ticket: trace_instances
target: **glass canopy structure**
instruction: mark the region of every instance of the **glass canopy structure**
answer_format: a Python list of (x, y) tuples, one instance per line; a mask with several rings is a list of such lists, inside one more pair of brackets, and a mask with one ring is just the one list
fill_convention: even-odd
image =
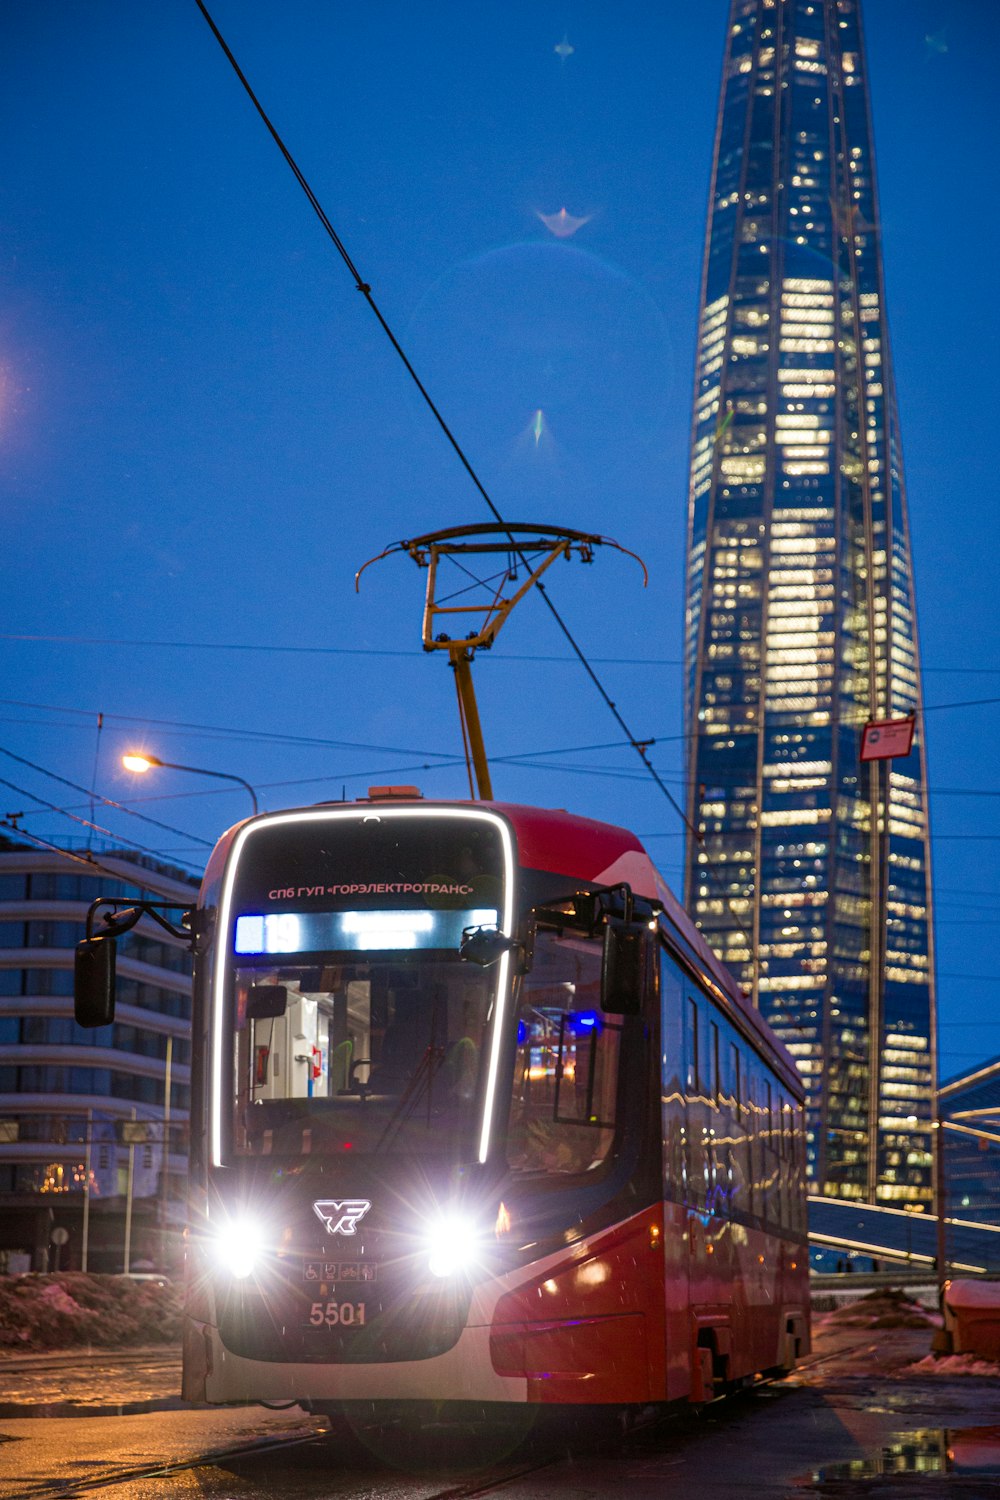
[[(825, 1197), (930, 1209), (934, 1007), (928, 822), (915, 609), (899, 429), (889, 348), (866, 68), (858, 0), (734, 0), (729, 17), (704, 262), (691, 455), (685, 645), (689, 816), (699, 836), (688, 840), (685, 898), (709, 942), (730, 965), (796, 1058), (809, 1088), (808, 1143), (813, 1191)], [(860, 741), (866, 721), (917, 715), (913, 749), (904, 759), (861, 762)]]

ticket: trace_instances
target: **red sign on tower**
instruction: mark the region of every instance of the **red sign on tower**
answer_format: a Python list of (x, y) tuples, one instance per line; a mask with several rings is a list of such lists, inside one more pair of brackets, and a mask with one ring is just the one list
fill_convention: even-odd
[(905, 718), (896, 720), (870, 721), (866, 725), (863, 733), (860, 758), (862, 762), (886, 759), (897, 757), (902, 758), (910, 754), (915, 730), (915, 715), (911, 714)]

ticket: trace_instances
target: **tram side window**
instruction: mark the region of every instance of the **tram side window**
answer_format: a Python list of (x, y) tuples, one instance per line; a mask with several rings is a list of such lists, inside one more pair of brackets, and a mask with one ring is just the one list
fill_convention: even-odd
[(771, 1081), (765, 1076), (763, 1070), (758, 1067), (756, 1074), (757, 1133), (758, 1137), (757, 1155), (759, 1179), (761, 1184), (761, 1203), (758, 1211), (767, 1222), (776, 1223), (780, 1218), (778, 1161), (776, 1153), (776, 1137), (772, 1131), (773, 1113), (773, 1093)]
[(686, 1001), (685, 1018), (685, 1046), (686, 1090), (689, 1101), (700, 1092), (700, 1069), (698, 1023), (698, 1012), (697, 1003), (694, 998), (689, 996)]
[(690, 996), (686, 1000), (685, 1022), (686, 1116), (688, 1200), (697, 1208), (705, 1205), (709, 1194), (710, 1180), (710, 1144), (709, 1131), (710, 1111), (705, 1094), (707, 1062), (702, 1044), (700, 1008), (696, 999)]
[(729, 1053), (718, 1023), (713, 1020), (710, 1024), (710, 1047), (715, 1109), (711, 1139), (712, 1206), (716, 1213), (729, 1217), (733, 1211), (733, 1190), (734, 1180), (732, 1155), (733, 1119), (735, 1110)]
[(754, 1157), (754, 1115), (752, 1099), (752, 1076), (748, 1057), (742, 1049), (737, 1048), (737, 1079), (738, 1119), (736, 1135), (736, 1144), (744, 1188), (742, 1206), (746, 1212), (754, 1213), (759, 1207), (759, 1188), (755, 1182)]
[(764, 1079), (761, 1101), (761, 1157), (764, 1188), (764, 1217), (774, 1223), (780, 1220), (780, 1167), (776, 1149), (778, 1138), (774, 1130), (774, 1108), (772, 1084), (769, 1079)]
[(720, 1101), (720, 1052), (719, 1029), (715, 1021), (711, 1021), (709, 1029), (709, 1055), (708, 1059), (709, 1075), (708, 1083), (711, 1102), (717, 1106)]
[(718, 1023), (710, 1019), (708, 1026), (708, 1040), (706, 1066), (710, 1112), (704, 1146), (706, 1161), (708, 1203), (714, 1213), (725, 1214), (728, 1210), (726, 1150), (719, 1111), (722, 1107), (722, 1082), (720, 1072), (720, 1044)]
[(765, 1084), (759, 1064), (755, 1063), (752, 1070), (753, 1138), (754, 1177), (757, 1188), (757, 1215), (766, 1220), (771, 1217), (769, 1195), (769, 1175), (766, 1097)]
[(782, 1222), (792, 1228), (797, 1227), (790, 1222), (794, 1200), (793, 1187), (794, 1169), (790, 1154), (787, 1128), (790, 1111), (789, 1100), (781, 1093), (778, 1100), (780, 1110), (778, 1123), (781, 1182), (781, 1210)]
[(760, 1150), (757, 1115), (757, 1078), (756, 1071), (749, 1059), (744, 1058), (744, 1121), (748, 1175), (748, 1205), (752, 1213), (761, 1215), (763, 1207), (763, 1201), (759, 1154)]
[(660, 956), (660, 994), (662, 1025), (661, 1077), (665, 1150), (665, 1195), (669, 1200), (683, 1202), (686, 1198), (687, 1163), (686, 1158), (686, 1076), (685, 1037), (687, 1000), (684, 989), (684, 978), (675, 963), (661, 949)]
[(745, 1204), (745, 1192), (744, 1177), (738, 1151), (739, 1121), (739, 1052), (734, 1042), (726, 1042), (720, 1054), (720, 1076), (719, 1117), (716, 1148), (720, 1189), (725, 1194), (726, 1210), (729, 1215), (738, 1214)]
[(514, 1170), (559, 1175), (583, 1174), (599, 1167), (608, 1158), (614, 1139), (617, 1107), (621, 1024), (600, 1010), (601, 946), (586, 937), (542, 930), (537, 933), (532, 970), (522, 981), (517, 1019), (517, 1044), (507, 1150), (508, 1163)]

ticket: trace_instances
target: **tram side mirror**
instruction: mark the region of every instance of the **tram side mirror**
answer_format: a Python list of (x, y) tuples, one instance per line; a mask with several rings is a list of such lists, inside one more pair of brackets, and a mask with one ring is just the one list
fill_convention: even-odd
[(462, 960), (484, 968), (494, 965), (503, 954), (516, 946), (512, 939), (491, 928), (477, 927), (464, 929), (462, 939), (459, 946), (459, 955)]
[(601, 982), (601, 1004), (604, 1014), (637, 1015), (641, 1011), (648, 927), (644, 924), (608, 917), (604, 931)]
[(74, 965), (74, 1013), (77, 1024), (87, 1029), (109, 1025), (115, 1018), (116, 941), (108, 936), (82, 939), (76, 946)]
[(252, 985), (247, 994), (246, 1015), (248, 1019), (258, 1020), (272, 1018), (279, 1018), (286, 1013), (288, 994), (286, 986), (272, 985)]

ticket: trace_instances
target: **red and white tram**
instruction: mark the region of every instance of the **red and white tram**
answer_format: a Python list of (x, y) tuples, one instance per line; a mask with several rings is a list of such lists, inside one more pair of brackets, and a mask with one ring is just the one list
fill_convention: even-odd
[(193, 1059), (191, 1257), (184, 1339), (184, 1396), (201, 1402), (299, 1401), (319, 1412), (413, 1402), (639, 1405), (683, 1399), (701, 1401), (762, 1371), (787, 1369), (809, 1344), (802, 1087), (793, 1063), (671, 895), (635, 835), (563, 812), (499, 804), (432, 802), (373, 793), (370, 800), (258, 816), (224, 835), (210, 859), (199, 900)]

